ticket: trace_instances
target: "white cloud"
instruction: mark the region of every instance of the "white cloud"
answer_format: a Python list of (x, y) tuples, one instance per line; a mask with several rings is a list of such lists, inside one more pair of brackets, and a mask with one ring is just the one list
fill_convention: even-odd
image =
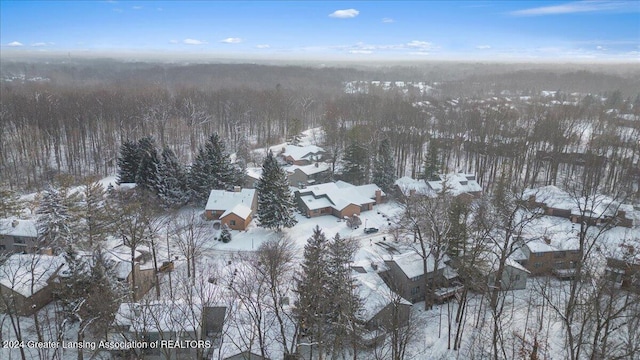
[(132, 6), (132, 9), (135, 10), (140, 10), (144, 8), (141, 6)]
[(329, 17), (336, 18), (353, 18), (359, 15), (359, 11), (355, 9), (344, 9), (342, 10), (337, 10), (329, 15)]
[(202, 41), (200, 40), (187, 38), (183, 40), (183, 44), (192, 45), (203, 45), (208, 43), (206, 41)]
[(394, 23), (395, 21), (394, 19), (390, 18), (383, 18), (382, 21), (384, 23)]
[(405, 45), (410, 48), (429, 50), (428, 49), (433, 49), (433, 44), (429, 42), (423, 41), (414, 40), (410, 42)]
[(48, 45), (47, 43), (43, 42), (35, 42), (37, 43), (32, 43), (31, 46), (34, 47), (43, 47)]
[(474, 48), (479, 49), (483, 50), (486, 49), (491, 49), (491, 46), (489, 45), (479, 45)]
[(270, 48), (270, 45), (268, 44), (260, 44), (256, 45), (256, 48), (262, 49), (266, 49)]
[(169, 43), (173, 44), (177, 44), (180, 42), (177, 40), (173, 39), (168, 41), (170, 42)]
[(19, 47), (24, 46), (23, 44), (17, 41), (13, 41), (13, 42), (7, 44), (7, 46), (12, 47)]
[(622, 1), (600, 0), (588, 0), (586, 1), (576, 1), (558, 5), (539, 7), (520, 10), (510, 12), (511, 15), (518, 16), (531, 16), (552, 15), (591, 12), (639, 12), (640, 8), (636, 1)]
[(219, 42), (230, 44), (234, 44), (241, 43), (243, 40), (240, 38), (229, 37), (229, 38), (224, 39)]
[(359, 50), (355, 49), (353, 50), (349, 50), (349, 53), (352, 54), (371, 54), (374, 52), (371, 50)]

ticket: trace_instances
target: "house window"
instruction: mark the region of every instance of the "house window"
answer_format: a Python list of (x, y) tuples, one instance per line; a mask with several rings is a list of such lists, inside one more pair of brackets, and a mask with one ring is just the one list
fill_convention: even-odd
[(419, 293), (419, 291), (420, 287), (418, 286), (413, 288), (412, 287), (411, 294), (411, 295), (415, 295)]
[(538, 262), (537, 261), (534, 265), (535, 268), (540, 268), (542, 267), (542, 263)]
[(544, 255), (544, 253), (536, 253), (535, 256), (538, 257), (543, 257)]
[(515, 281), (520, 281), (520, 275), (516, 275), (515, 277)]
[(562, 251), (560, 252), (555, 252), (554, 255), (555, 258), (562, 258), (566, 257), (566, 252)]
[(230, 220), (229, 223), (231, 226), (235, 226), (236, 225), (236, 221), (234, 220)]
[(557, 261), (554, 263), (554, 267), (557, 269), (563, 269), (564, 267), (564, 262), (562, 261)]
[(14, 243), (17, 244), (24, 244), (24, 239), (20, 237), (14, 237)]

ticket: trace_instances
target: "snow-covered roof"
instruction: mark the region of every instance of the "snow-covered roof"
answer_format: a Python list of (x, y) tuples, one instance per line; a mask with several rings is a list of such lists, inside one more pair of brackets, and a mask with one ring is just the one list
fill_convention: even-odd
[[(361, 320), (368, 321), (372, 319), (377, 314), (392, 302), (392, 292), (377, 273), (366, 272), (353, 275), (353, 278), (357, 287), (357, 293), (362, 300), (362, 308), (358, 315)], [(411, 303), (404, 299), (400, 299), (402, 304), (411, 305)]]
[(33, 254), (12, 254), (0, 267), (0, 284), (26, 297), (29, 297), (46, 287), (52, 277), (64, 264), (64, 258), (61, 256), (56, 256)]
[(532, 253), (536, 253), (551, 252), (558, 251), (559, 249), (541, 240), (532, 240), (525, 244), (529, 249)]
[(247, 168), (246, 169), (246, 175), (252, 178), (257, 180), (261, 178), (262, 174), (262, 168), (260, 167), (249, 167)]
[(180, 299), (171, 299), (171, 301), (155, 301), (143, 304), (137, 303), (121, 303), (114, 319), (114, 325), (120, 327), (125, 327), (130, 332), (146, 331), (146, 332), (189, 331), (197, 331), (201, 320), (202, 307)]
[(472, 193), (481, 192), (482, 188), (476, 180), (474, 174), (452, 173), (451, 174), (439, 175), (440, 180), (427, 182), (428, 186), (434, 191), (437, 192), (442, 191), (443, 185), (446, 181), (448, 187), (450, 188), (449, 193), (455, 196), (465, 193)]
[(331, 168), (327, 163), (315, 163), (315, 164), (300, 166), (296, 165), (292, 165), (285, 168), (288, 173), (293, 173), (298, 170), (307, 175), (311, 175), (327, 171)]
[[(489, 251), (484, 253), (479, 256), (480, 260), (484, 261), (485, 266), (480, 269), (485, 271), (485, 275), (497, 271), (499, 267), (499, 258), (496, 253)], [(529, 271), (511, 257), (508, 257), (505, 261), (505, 266), (514, 268), (522, 271), (527, 273), (531, 273)]]
[(414, 179), (410, 177), (406, 176), (396, 180), (395, 184), (405, 196), (407, 196), (414, 192), (421, 195), (432, 195), (433, 191), (427, 184), (423, 179)]
[(37, 229), (35, 221), (31, 220), (11, 219), (0, 219), (0, 235), (5, 235), (23, 237), (30, 237), (35, 238), (38, 236)]
[(305, 204), (311, 210), (329, 207), (334, 208), (339, 211), (351, 204), (360, 206), (375, 202), (372, 198), (368, 196), (372, 188), (379, 189), (375, 184), (367, 185), (357, 186), (344, 182), (337, 182), (335, 183), (327, 183), (308, 186), (307, 188), (300, 190), (300, 198)]
[(282, 155), (285, 157), (291, 157), (294, 161), (303, 160), (307, 160), (312, 161), (318, 155), (325, 153), (324, 149), (314, 145), (301, 146), (291, 145), (287, 145), (283, 147), (283, 151)]
[[(226, 215), (228, 210), (238, 215), (246, 213), (246, 210), (241, 208), (235, 209), (237, 205), (243, 205), (251, 210), (255, 194), (256, 189), (242, 189), (238, 191), (212, 190), (204, 210), (213, 210), (215, 211), (224, 210)], [(234, 209), (241, 214), (237, 214)]]
[(221, 215), (220, 214), (220, 218), (223, 218), (228, 215), (233, 214), (237, 215), (238, 216), (243, 219), (247, 219), (252, 212), (252, 211), (251, 207), (241, 203), (242, 204), (238, 204), (231, 209), (227, 210)]
[[(413, 278), (424, 274), (423, 257), (414, 251), (411, 251), (406, 253), (387, 258), (385, 261), (390, 261), (395, 262), (404, 274), (409, 278)], [(427, 259), (427, 268), (429, 272), (432, 272), (434, 268), (435, 258), (430, 253)], [(439, 260), (438, 265), (438, 270), (446, 268), (445, 262), (448, 258)]]

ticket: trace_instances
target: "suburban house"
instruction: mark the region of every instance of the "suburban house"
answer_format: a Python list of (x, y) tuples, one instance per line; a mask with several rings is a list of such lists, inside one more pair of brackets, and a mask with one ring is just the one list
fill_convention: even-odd
[(262, 168), (260, 167), (248, 167), (245, 171), (244, 184), (244, 188), (249, 189), (254, 189), (262, 175)]
[[(504, 291), (525, 289), (528, 277), (530, 273), (526, 268), (512, 258), (507, 258), (505, 264), (500, 281), (500, 290)], [(497, 280), (496, 278), (499, 266), (499, 259), (494, 253), (487, 253), (484, 257), (484, 261), (478, 266), (478, 270), (487, 278), (487, 284), (490, 288), (497, 286)]]
[(621, 289), (637, 293), (640, 293), (640, 258), (624, 257), (626, 258), (608, 257), (607, 259), (605, 272), (606, 278), (610, 281), (617, 287)]
[(205, 207), (205, 217), (210, 220), (219, 220), (225, 225), (234, 230), (245, 230), (251, 221), (254, 214), (257, 209), (257, 195), (255, 189), (243, 189), (239, 187), (235, 187), (233, 191), (217, 190), (212, 190)]
[(529, 206), (542, 208), (545, 215), (566, 218), (575, 223), (586, 221), (593, 225), (609, 224), (612, 226), (620, 226), (630, 228), (633, 226), (633, 219), (626, 215), (633, 213), (634, 209), (632, 205), (626, 204), (621, 204), (608, 196), (600, 195), (588, 198), (578, 198), (555, 186), (550, 185), (545, 187), (527, 189), (523, 192), (523, 196), (528, 202)]
[(522, 244), (520, 250), (523, 257), (515, 260), (527, 269), (533, 276), (542, 275), (548, 275), (552, 274), (562, 279), (569, 278), (575, 275), (575, 269), (578, 262), (582, 260), (582, 255), (578, 249), (561, 249), (552, 245), (548, 238), (542, 239), (535, 239), (528, 241), (519, 240)]
[(329, 180), (330, 176), (330, 166), (325, 163), (319, 163), (317, 162), (313, 164), (300, 166), (298, 165), (293, 165), (285, 168), (287, 173), (290, 186), (301, 188), (318, 183), (323, 183)]
[(478, 183), (474, 174), (456, 173), (451, 173), (449, 174), (439, 175), (439, 180), (425, 182), (430, 190), (436, 193), (441, 192), (444, 186), (448, 187), (448, 192), (452, 195), (456, 197), (460, 196), (469, 198), (470, 199), (476, 198), (480, 196), (482, 192), (482, 186)]
[(295, 198), (300, 211), (308, 217), (312, 217), (329, 214), (333, 215), (341, 219), (345, 217), (350, 217), (354, 215), (358, 215), (363, 211), (367, 211), (372, 210), (374, 204), (378, 204), (384, 201), (386, 195), (376, 184), (370, 184), (357, 186), (341, 181), (314, 185), (295, 191)]
[(289, 145), (285, 145), (282, 149), (279, 155), (285, 162), (291, 165), (309, 165), (315, 162), (321, 161), (325, 154), (325, 150), (317, 146), (311, 145), (305, 146)]
[(133, 270), (132, 274), (131, 257), (131, 248), (123, 245), (120, 245), (106, 251), (104, 255), (107, 263), (113, 268), (118, 281), (127, 283), (130, 286), (135, 275), (136, 287), (134, 293), (134, 300), (139, 300), (155, 286), (157, 281), (154, 264), (149, 253), (137, 250), (136, 249)]
[[(403, 298), (408, 300), (413, 303), (424, 300), (426, 295), (425, 282), (425, 275), (423, 257), (415, 251), (410, 251), (402, 254), (390, 256), (384, 260), (385, 266), (387, 270), (380, 273), (380, 275), (388, 286)], [(436, 288), (455, 288), (454, 283), (458, 276), (457, 272), (447, 265), (448, 257), (446, 256), (438, 262), (438, 266), (435, 270), (435, 259), (431, 254), (427, 258), (427, 268), (429, 272), (426, 275), (428, 279), (435, 279)], [(441, 298), (442, 302), (447, 298)], [(454, 291), (451, 296), (455, 295)]]
[(397, 191), (401, 194), (405, 196), (412, 196), (416, 194), (421, 195), (427, 196), (431, 197), (435, 195), (434, 191), (428, 186), (425, 180), (421, 179), (414, 179), (405, 175), (404, 177), (398, 179), (394, 182)]
[(32, 253), (38, 251), (38, 234), (36, 224), (34, 220), (9, 219), (0, 219), (0, 252), (17, 253)]
[(261, 355), (251, 351), (247, 350), (237, 353), (237, 354), (222, 358), (224, 359), (222, 360), (269, 360), (269, 358), (261, 356)]
[(363, 300), (362, 308), (357, 315), (360, 320), (363, 321), (365, 327), (368, 331), (383, 330), (389, 330), (405, 326), (408, 322), (411, 303), (393, 292), (376, 272), (367, 271), (363, 273), (355, 272), (352, 275), (358, 296)]
[[(114, 342), (133, 341), (158, 342), (159, 346), (152, 348), (134, 348), (125, 350), (117, 349), (111, 351), (114, 358), (128, 358), (132, 357), (153, 360), (158, 359), (211, 358), (212, 352), (222, 333), (226, 314), (226, 306), (210, 306), (178, 299), (170, 301), (158, 301), (143, 303), (122, 303), (117, 312), (107, 335), (107, 339)], [(197, 341), (200, 340), (210, 341), (213, 346), (209, 348), (194, 346), (161, 346), (162, 342), (176, 344), (185, 344), (184, 341)]]
[(53, 291), (58, 273), (64, 265), (64, 257), (34, 254), (12, 254), (0, 267), (0, 308), (4, 311), (11, 311), (22, 316), (32, 315), (44, 306), (53, 301)]

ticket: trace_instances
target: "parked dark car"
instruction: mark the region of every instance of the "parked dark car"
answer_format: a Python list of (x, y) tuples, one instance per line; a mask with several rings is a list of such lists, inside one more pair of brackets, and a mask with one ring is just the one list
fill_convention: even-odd
[(369, 228), (365, 228), (364, 231), (366, 234), (370, 234), (378, 232), (379, 230), (378, 228), (370, 227)]

